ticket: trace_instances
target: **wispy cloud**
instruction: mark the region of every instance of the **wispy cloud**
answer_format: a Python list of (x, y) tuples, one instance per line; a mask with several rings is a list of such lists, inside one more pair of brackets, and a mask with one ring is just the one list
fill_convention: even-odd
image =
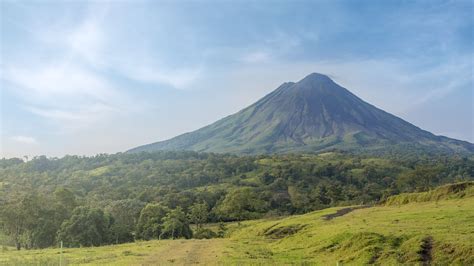
[(166, 85), (176, 89), (183, 89), (190, 88), (200, 77), (203, 71), (202, 67), (188, 68), (170, 69), (166, 69), (149, 65), (144, 64), (142, 65), (136, 65), (135, 67), (131, 68), (125, 65), (117, 65), (114, 67), (116, 71), (118, 71), (124, 76), (136, 81), (144, 83), (150, 83), (158, 85)]
[(72, 51), (85, 60), (90, 63), (97, 65), (101, 57), (100, 54), (103, 50), (105, 39), (104, 33), (98, 25), (100, 23), (94, 20), (89, 19), (84, 21), (81, 25), (69, 34), (66, 34), (66, 38), (64, 38), (66, 45), (70, 47), (71, 51)]
[(98, 75), (81, 67), (66, 63), (59, 65), (37, 65), (33, 67), (25, 66), (7, 66), (2, 77), (5, 80), (24, 90), (19, 92), (29, 99), (36, 101), (36, 100), (43, 99), (57, 100), (53, 97), (67, 97), (88, 96), (103, 100), (108, 98), (114, 93), (105, 80)]
[(27, 64), (22, 61), (10, 61), (1, 65), (2, 71), (2, 82), (8, 85), (6, 89), (21, 99), (19, 106), (33, 114), (57, 125), (56, 131), (62, 131), (66, 129), (77, 129), (87, 127), (114, 114), (118, 114), (133, 109), (133, 105), (128, 99), (128, 95), (118, 88), (116, 83), (103, 73), (108, 69), (108, 63), (103, 52), (107, 44), (107, 34), (101, 26), (106, 12), (98, 10), (91, 13), (79, 22), (74, 28), (63, 28), (53, 25), (49, 28), (37, 28), (27, 33), (38, 45), (56, 49), (48, 58), (33, 53)]
[(35, 138), (28, 136), (14, 136), (10, 138), (16, 142), (24, 144), (37, 144), (37, 142)]
[(271, 55), (269, 53), (262, 51), (256, 51), (258, 52), (247, 53), (249, 54), (244, 54), (241, 60), (246, 63), (263, 63), (268, 61), (271, 59)]
[(32, 113), (45, 118), (58, 121), (64, 124), (70, 123), (75, 125), (82, 126), (86, 124), (93, 124), (93, 122), (100, 121), (100, 119), (106, 117), (112, 113), (120, 111), (116, 108), (105, 104), (95, 103), (94, 104), (77, 107), (74, 109), (70, 109), (62, 108), (64, 109), (50, 108), (44, 108), (29, 106), (24, 108), (28, 110)]
[(35, 115), (55, 123), (58, 127), (59, 132), (65, 129), (75, 129), (88, 126), (109, 116), (122, 111), (126, 111), (131, 104), (127, 101), (127, 97), (120, 92), (107, 80), (92, 71), (77, 65), (58, 66), (52, 65), (41, 66), (41, 64), (33, 67), (10, 67), (6, 69), (2, 78), (9, 83), (14, 93), (22, 99), (22, 103), (23, 109), (28, 111)]

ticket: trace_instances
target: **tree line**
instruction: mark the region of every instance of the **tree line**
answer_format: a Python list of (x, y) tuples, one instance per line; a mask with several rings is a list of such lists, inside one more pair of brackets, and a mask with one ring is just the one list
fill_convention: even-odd
[(11, 241), (18, 249), (44, 248), (56, 245), (61, 241), (68, 247), (97, 246), (130, 242), (137, 240), (188, 238), (194, 237), (190, 223), (197, 225), (194, 233), (195, 238), (207, 238), (223, 236), (225, 228), (221, 228), (219, 235), (211, 230), (205, 229), (201, 226), (208, 220), (208, 206), (204, 203), (197, 203), (189, 208), (189, 212), (185, 213), (180, 206), (172, 209), (157, 203), (145, 203), (135, 199), (127, 199), (110, 202), (104, 208), (88, 205), (81, 205), (70, 190), (58, 187), (52, 196), (42, 195), (32, 191), (15, 195), (11, 198), (3, 202), (0, 214), (3, 233), (10, 237)]

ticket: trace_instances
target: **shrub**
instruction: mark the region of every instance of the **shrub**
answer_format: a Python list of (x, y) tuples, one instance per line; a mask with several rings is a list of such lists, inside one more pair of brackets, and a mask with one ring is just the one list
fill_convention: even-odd
[(199, 228), (194, 232), (193, 237), (197, 239), (207, 239), (216, 238), (218, 235), (213, 231), (209, 229), (205, 228)]

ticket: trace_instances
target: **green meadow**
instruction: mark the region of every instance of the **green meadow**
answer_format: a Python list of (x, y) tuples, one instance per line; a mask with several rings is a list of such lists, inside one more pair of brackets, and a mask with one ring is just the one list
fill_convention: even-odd
[(403, 264), (416, 265), (444, 265), (448, 264), (461, 265), (474, 265), (474, 183), (465, 183), (444, 186), (430, 192), (403, 194), (389, 198), (385, 202), (375, 206), (354, 206), (330, 208), (305, 214), (278, 218), (272, 218), (227, 224), (229, 234), (224, 238), (200, 240), (163, 240), (143, 241), (126, 244), (84, 248), (65, 248), (62, 252), (57, 248), (17, 251), (10, 247), (4, 247), (0, 252), (0, 265), (74, 265), (78, 264), (101, 265), (204, 264), (271, 264), (362, 265), (366, 264), (393, 265)]

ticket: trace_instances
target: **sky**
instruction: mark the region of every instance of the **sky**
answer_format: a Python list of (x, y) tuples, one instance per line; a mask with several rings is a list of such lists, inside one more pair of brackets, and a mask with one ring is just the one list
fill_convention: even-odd
[(0, 157), (87, 155), (122, 152), (136, 146), (170, 138), (202, 127), (246, 107), (287, 81), (297, 81), (313, 72), (327, 74), (336, 82), (368, 102), (433, 133), (474, 142), (474, 87), (473, 60), (474, 4), (471, 0), (443, 1), (350, 1), (236, 1), (4, 1), (0, 2), (0, 51)]

